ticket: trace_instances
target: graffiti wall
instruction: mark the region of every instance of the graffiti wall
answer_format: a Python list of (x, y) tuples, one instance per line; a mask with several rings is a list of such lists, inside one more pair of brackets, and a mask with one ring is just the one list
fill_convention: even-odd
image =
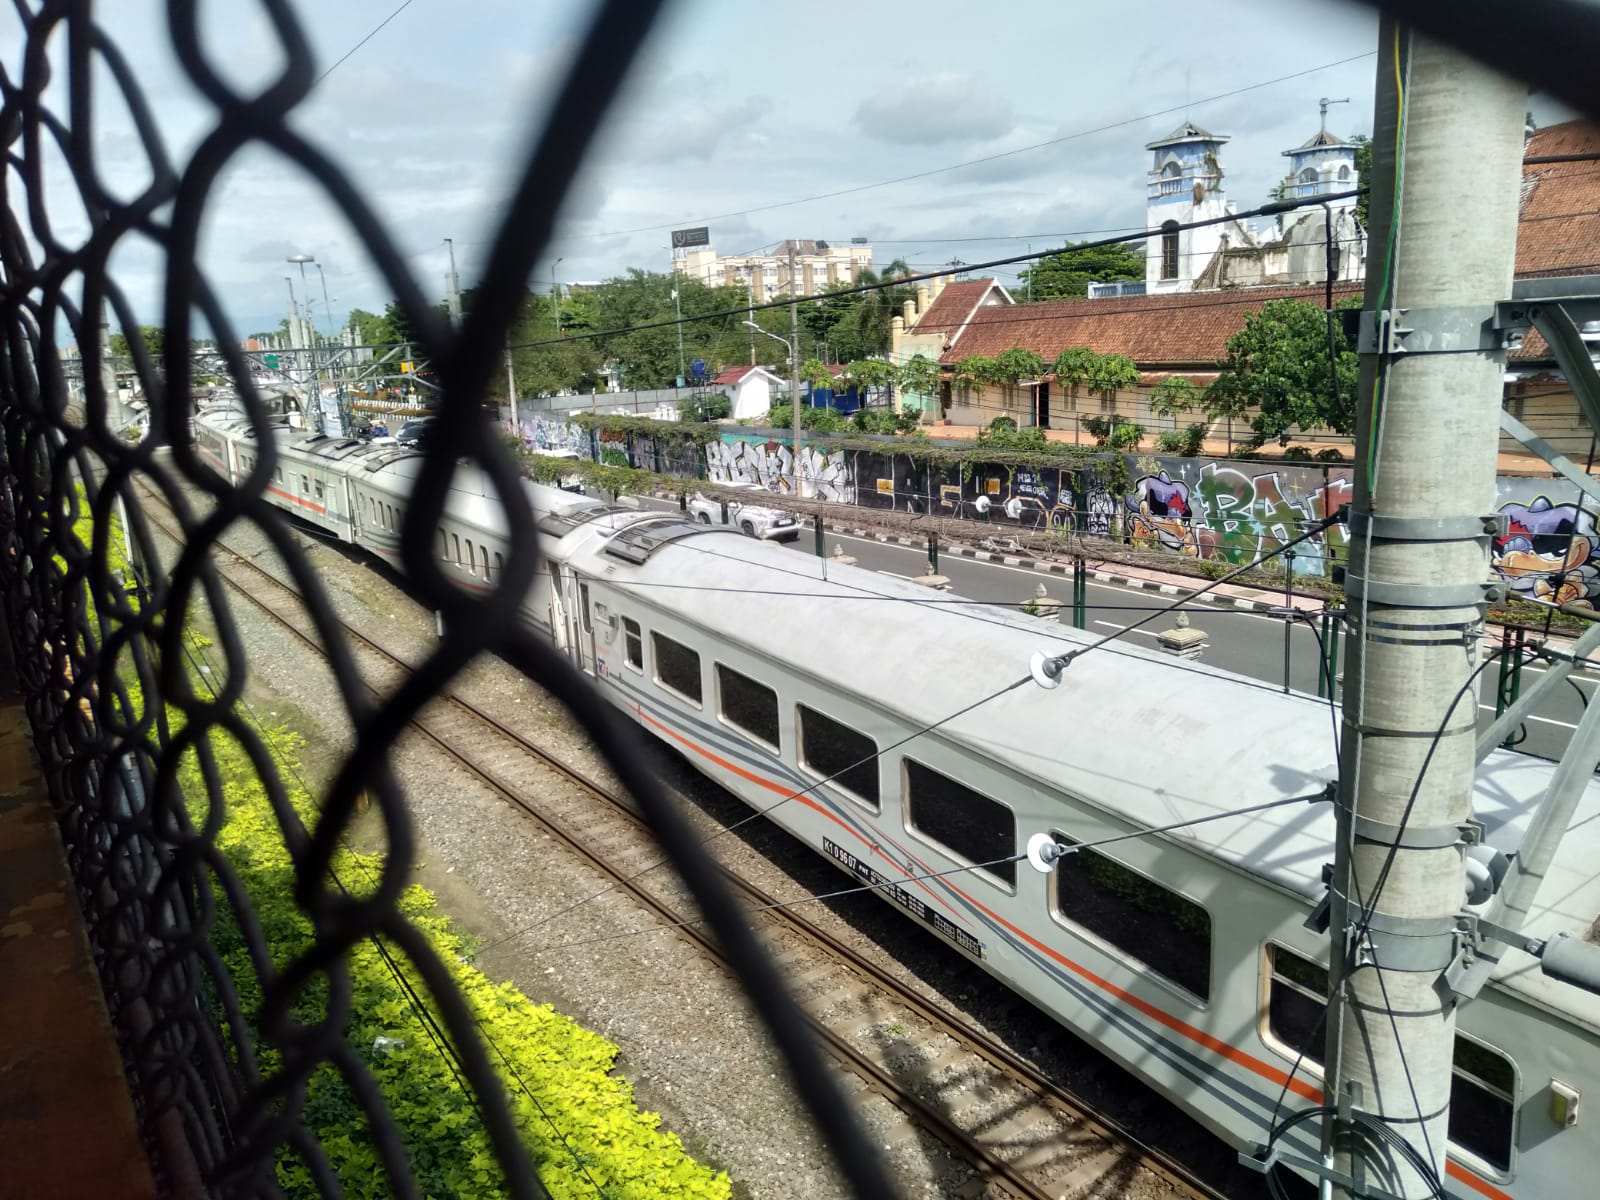
[[(790, 493), (794, 474), (792, 446), (789, 442), (730, 433), (706, 445), (706, 479), (718, 483), (754, 483), (776, 493)], [(801, 471), (807, 494), (835, 503), (854, 503), (855, 489), (848, 453), (820, 446), (801, 444)]]
[(1497, 508), (1509, 520), (1506, 534), (1493, 540), (1490, 562), (1514, 598), (1557, 605), (1575, 603), (1591, 608), (1600, 607), (1600, 540), (1594, 503), (1582, 504), (1575, 486), (1562, 481), (1501, 477), (1497, 482)]
[[(1179, 458), (1137, 459), (1140, 470), (1124, 502), (1126, 529), (1130, 542), (1200, 559), (1243, 565), (1306, 533), (1310, 526), (1352, 499), (1353, 490), (1348, 468), (1285, 466)], [(1347, 528), (1340, 523), (1295, 550), (1295, 573), (1324, 576), (1345, 556), (1348, 540)]]
[(545, 450), (574, 451), (586, 460), (592, 457), (590, 434), (580, 426), (567, 421), (563, 415), (547, 416), (535, 415), (521, 417), (520, 424), (524, 442), (533, 449)]

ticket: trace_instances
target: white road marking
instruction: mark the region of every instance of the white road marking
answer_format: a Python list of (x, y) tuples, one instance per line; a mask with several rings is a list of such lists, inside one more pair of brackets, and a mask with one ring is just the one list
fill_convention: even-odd
[[(1570, 730), (1576, 730), (1576, 724), (1539, 716), (1530, 715), (1523, 719), (1535, 722), (1557, 726)], [(1496, 706), (1479, 703), (1478, 708), (1484, 711), (1494, 712)]]
[(1150, 631), (1142, 629), (1131, 629), (1126, 625), (1096, 619), (1094, 623), (1109, 628), (1121, 631), (1126, 630), (1135, 634), (1152, 638), (1154, 638), (1158, 635)]

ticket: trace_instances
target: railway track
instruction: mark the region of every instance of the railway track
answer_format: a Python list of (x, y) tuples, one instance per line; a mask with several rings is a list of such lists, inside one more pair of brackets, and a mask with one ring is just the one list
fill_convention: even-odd
[[(842, 1069), (855, 1102), (879, 1095), (904, 1116), (907, 1137), (931, 1135), (973, 1168), (962, 1195), (1058, 1200), (1105, 1193), (1106, 1184), (1142, 1176), (1167, 1194), (1210, 1198), (1223, 1196), (1180, 1163), (1130, 1132), (1092, 1113), (1085, 1103), (985, 1032), (938, 1008), (852, 948), (724, 866), (726, 880), (747, 902), (807, 1014), (815, 1034)], [(548, 751), (469, 698), (452, 691), (443, 694), (412, 723), (418, 732), (609, 880), (608, 891), (624, 892), (718, 964), (727, 966), (716, 943), (698, 928), (685, 892), (661, 875), (647, 884), (638, 864), (652, 860), (653, 839), (627, 798)], [(321, 657), (321, 643), (297, 626), (262, 588), (300, 608), (300, 593), (248, 556), (218, 541), (218, 572), (230, 590)], [(354, 626), (340, 622), (364, 682), (374, 694), (386, 694), (413, 665)], [(146, 514), (152, 525), (176, 543), (180, 532), (148, 510), (160, 501), (151, 493)]]

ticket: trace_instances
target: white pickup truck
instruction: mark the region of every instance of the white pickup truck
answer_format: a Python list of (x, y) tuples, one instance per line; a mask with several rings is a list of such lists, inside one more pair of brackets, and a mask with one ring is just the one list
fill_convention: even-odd
[[(769, 540), (793, 540), (799, 537), (801, 528), (797, 518), (786, 512), (748, 502), (730, 499), (727, 503), (728, 523), (748, 536)], [(687, 503), (688, 510), (699, 523), (710, 525), (722, 523), (722, 509), (720, 500), (697, 493)], [(755, 483), (732, 483), (724, 486), (732, 490), (747, 491), (766, 496), (766, 490)]]

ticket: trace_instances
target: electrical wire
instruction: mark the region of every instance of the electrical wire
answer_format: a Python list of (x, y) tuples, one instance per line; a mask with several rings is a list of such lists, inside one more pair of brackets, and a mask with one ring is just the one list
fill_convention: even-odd
[(598, 240), (655, 232), (682, 226), (706, 225), (712, 222), (776, 210), (914, 181), (1031, 152), (1152, 120), (1158, 117), (1188, 111), (1195, 106), (1208, 104), (1373, 57), (1376, 52), (1365, 52), (1325, 64), (1239, 87), (1207, 97), (1068, 134), (1030, 145), (961, 162), (880, 181), (713, 215), (627, 229), (571, 235), (557, 240), (562, 246), (580, 240)]
[[(1116, 245), (1132, 240), (1156, 238), (1172, 231), (1170, 225), (1165, 229), (1147, 230), (1131, 237), (1122, 236), (1005, 257), (948, 269), (898, 277), (894, 279), (802, 296), (790, 297), (701, 314), (641, 323), (609, 330), (579, 331), (565, 338), (557, 337), (509, 344), (511, 349), (523, 349), (574, 341), (616, 336), (658, 328), (669, 328), (700, 321), (738, 317), (742, 319), (755, 312), (897, 288), (945, 276), (1040, 260), (1068, 250), (1084, 250)], [(1270, 202), (1257, 208), (1177, 225), (1179, 232), (1245, 220), (1254, 217), (1282, 214), (1359, 196), (1361, 188), (1316, 197)]]
[(316, 77), (312, 85), (314, 87), (322, 82), (340, 66), (355, 54), (385, 27), (413, 3), (413, 0), (404, 0), (401, 4), (363, 37), (343, 55)]

